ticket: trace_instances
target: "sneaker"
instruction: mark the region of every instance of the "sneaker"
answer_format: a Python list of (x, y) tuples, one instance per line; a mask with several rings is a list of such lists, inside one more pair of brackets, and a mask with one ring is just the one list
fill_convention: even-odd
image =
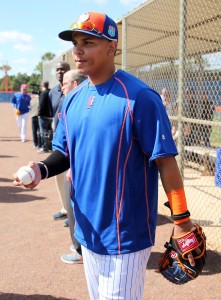
[(64, 227), (69, 227), (69, 223), (68, 219), (65, 219), (64, 222)]
[(59, 212), (57, 213), (53, 216), (54, 221), (55, 220), (59, 220), (67, 218), (67, 214), (66, 214)]
[(68, 264), (83, 264), (83, 257), (80, 255), (75, 251), (75, 252), (70, 253), (72, 254), (65, 254), (61, 256), (61, 261)]

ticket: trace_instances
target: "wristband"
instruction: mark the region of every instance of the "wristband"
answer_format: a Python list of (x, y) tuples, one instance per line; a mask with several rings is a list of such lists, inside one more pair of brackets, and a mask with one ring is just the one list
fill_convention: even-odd
[(190, 212), (187, 210), (186, 212), (181, 214), (177, 215), (172, 214), (172, 218), (174, 221), (179, 220), (186, 218), (190, 216)]
[(175, 219), (174, 224), (177, 225), (181, 224), (190, 220), (190, 218), (188, 217), (183, 219), (177, 220), (176, 221)]
[(174, 190), (168, 193), (167, 194), (168, 199), (169, 201), (169, 205), (167, 205), (171, 210), (171, 216), (174, 221), (174, 224), (180, 224), (190, 220), (190, 213), (187, 209), (187, 205), (186, 200), (185, 193), (183, 188), (182, 188), (178, 190)]
[(48, 169), (46, 165), (42, 162), (38, 162), (37, 164), (40, 169), (42, 179), (47, 179), (49, 174), (48, 171)]

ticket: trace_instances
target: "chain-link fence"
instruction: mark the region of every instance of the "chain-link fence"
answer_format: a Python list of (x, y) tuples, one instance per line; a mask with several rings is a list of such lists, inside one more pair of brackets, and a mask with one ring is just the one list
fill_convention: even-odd
[[(221, 251), (221, 117), (221, 0), (152, 0), (145, 3), (117, 22), (119, 31), (119, 46), (116, 55), (116, 66), (125, 70), (139, 77), (160, 94), (171, 121), (171, 128), (179, 153), (177, 160), (180, 169), (183, 175), (188, 204), (192, 219), (204, 227), (208, 244), (213, 250)], [(62, 59), (67, 60), (74, 68), (70, 49), (65, 55), (44, 66), (44, 78), (48, 80), (56, 62)], [(163, 190), (161, 182), (159, 180), (159, 213), (169, 216), (169, 210), (163, 205), (166, 200), (166, 196)]]
[[(122, 52), (122, 68), (139, 77), (160, 93), (171, 122), (171, 129), (179, 151), (178, 163), (183, 175), (188, 204), (192, 219), (202, 225), (208, 237), (207, 240), (210, 247), (221, 252), (221, 165), (217, 153), (221, 147), (221, 55), (221, 37), (220, 33), (221, 23), (221, 2), (217, 0), (156, 0), (147, 2), (120, 21), (122, 32), (122, 42), (121, 46)], [(167, 200), (160, 181), (159, 180), (159, 213), (170, 216), (168, 209), (163, 204)]]

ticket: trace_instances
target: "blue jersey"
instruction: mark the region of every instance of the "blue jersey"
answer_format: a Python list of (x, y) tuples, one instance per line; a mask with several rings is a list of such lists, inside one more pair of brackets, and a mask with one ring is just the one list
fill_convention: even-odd
[(13, 109), (14, 108), (19, 109), (21, 114), (25, 114), (25, 113), (29, 112), (30, 108), (30, 103), (31, 99), (30, 95), (26, 94), (23, 94), (20, 92), (17, 93), (16, 92), (11, 101)]
[(157, 216), (158, 194), (158, 169), (153, 160), (157, 158), (177, 155), (177, 150), (172, 138), (170, 123), (166, 111), (158, 94), (139, 79), (119, 69), (106, 83), (95, 86), (90, 86), (88, 81), (84, 82), (66, 96), (64, 103), (60, 120), (53, 141), (53, 148), (70, 157), (74, 196), (73, 201), (76, 221), (75, 234), (78, 241), (93, 252), (100, 254), (114, 254), (135, 252), (146, 248), (154, 244)]

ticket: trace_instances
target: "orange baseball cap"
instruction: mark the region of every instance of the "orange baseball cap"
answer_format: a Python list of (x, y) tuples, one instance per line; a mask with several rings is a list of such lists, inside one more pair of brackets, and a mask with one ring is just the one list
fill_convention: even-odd
[(93, 12), (86, 12), (78, 17), (78, 19), (71, 25), (69, 30), (63, 31), (57, 35), (62, 39), (68, 41), (72, 41), (73, 33), (77, 32), (81, 32), (94, 36), (112, 41), (118, 41), (118, 29), (116, 24), (115, 21), (105, 14), (101, 13)]

